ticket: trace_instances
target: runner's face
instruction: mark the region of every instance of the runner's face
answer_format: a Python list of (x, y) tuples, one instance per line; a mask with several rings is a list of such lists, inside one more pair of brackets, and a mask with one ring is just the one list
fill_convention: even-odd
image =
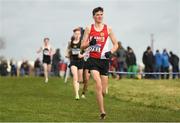
[(44, 40), (44, 44), (47, 45), (48, 45), (49, 41), (50, 40), (45, 39), (47, 40)]
[(102, 23), (103, 19), (103, 12), (102, 11), (98, 11), (98, 13), (97, 11), (93, 17), (95, 21), (95, 22), (100, 23)]
[(81, 35), (81, 32), (79, 31), (78, 31), (74, 32), (74, 34), (75, 40), (79, 40)]

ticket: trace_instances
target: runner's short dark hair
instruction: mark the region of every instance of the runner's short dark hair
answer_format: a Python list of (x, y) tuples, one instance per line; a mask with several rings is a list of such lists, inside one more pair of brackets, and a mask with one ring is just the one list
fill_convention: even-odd
[(74, 29), (73, 32), (80, 31), (81, 33), (81, 29), (82, 28), (78, 27)]
[(44, 41), (46, 40), (50, 40), (47, 36), (46, 38), (45, 36)]
[(93, 16), (98, 12), (100, 11), (103, 12), (104, 11), (102, 7), (97, 7), (95, 8), (94, 8), (92, 12)]

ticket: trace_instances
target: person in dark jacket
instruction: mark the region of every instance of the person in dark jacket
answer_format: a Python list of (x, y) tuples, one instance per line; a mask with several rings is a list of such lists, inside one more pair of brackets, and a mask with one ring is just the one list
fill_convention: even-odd
[(7, 76), (8, 74), (8, 70), (7, 72), (8, 66), (7, 60), (3, 60), (1, 64), (1, 75), (3, 76)]
[[(154, 65), (155, 61), (153, 53), (150, 46), (148, 46), (147, 49), (143, 54), (143, 62), (145, 66), (145, 72), (150, 73), (154, 72)], [(154, 75), (150, 74), (145, 74), (145, 78), (154, 78)]]
[[(173, 73), (177, 73), (179, 72), (179, 57), (176, 55), (171, 51), (170, 52), (170, 56), (169, 61), (171, 64), (172, 65), (172, 69)], [(178, 75), (178, 78), (180, 78), (180, 75), (179, 74), (175, 74), (173, 74), (173, 79), (175, 79), (177, 75)]]
[(166, 49), (164, 49), (162, 55), (162, 72), (166, 73), (164, 75), (163, 73), (161, 77), (163, 80), (166, 74), (166, 79), (169, 79), (169, 63), (170, 65), (169, 60), (169, 56)]
[[(124, 72), (124, 69), (126, 65), (126, 51), (123, 47), (121, 43), (122, 42), (118, 42), (118, 50), (115, 52), (115, 56), (117, 57), (117, 66), (116, 71), (123, 72)], [(117, 77), (117, 79), (121, 79), (122, 78), (122, 74), (118, 74)]]
[(41, 62), (39, 58), (38, 57), (34, 63), (34, 68), (35, 76), (39, 76), (43, 73), (42, 70), (42, 66)]
[(17, 67), (16, 63), (12, 60), (10, 61), (11, 71), (10, 69), (11, 76), (17, 76)]
[(135, 78), (137, 73), (137, 66), (136, 61), (136, 57), (132, 49), (133, 48), (127, 47), (127, 52), (126, 61), (128, 68), (128, 72), (132, 72), (134, 74), (128, 74), (128, 78)]
[(20, 75), (23, 76), (25, 75), (28, 76), (30, 75), (30, 66), (27, 60), (25, 61), (23, 61), (20, 67)]
[(52, 63), (52, 71), (55, 76), (59, 76), (59, 66), (58, 68), (59, 64), (59, 63), (61, 59), (60, 49), (56, 49), (56, 51), (54, 55), (53, 54)]
[[(162, 56), (159, 51), (160, 50), (156, 50), (155, 59), (155, 72), (161, 73), (159, 72), (161, 72), (162, 60)], [(159, 79), (160, 79), (160, 74), (156, 74), (156, 78)]]

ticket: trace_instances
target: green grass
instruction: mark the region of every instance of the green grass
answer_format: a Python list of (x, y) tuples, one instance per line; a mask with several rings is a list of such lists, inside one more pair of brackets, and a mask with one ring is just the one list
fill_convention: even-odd
[[(94, 83), (91, 79), (89, 88), (86, 99), (81, 99), (78, 101), (74, 100), (72, 82), (71, 78), (66, 85), (63, 80), (58, 78), (50, 78), (49, 83), (45, 84), (43, 78), (27, 77), (22, 78), (0, 77), (0, 121), (7, 121), (5, 122), (16, 121), (18, 122), (23, 121), (34, 121), (38, 122), (43, 121), (69, 121), (67, 122), (76, 121), (100, 121), (98, 117), (99, 113), (96, 101), (95, 93), (94, 88)], [(139, 80), (123, 79), (118, 81), (116, 80), (110, 79), (109, 84), (109, 94), (105, 98), (105, 104), (107, 115), (106, 121), (132, 121), (136, 122), (145, 121), (176, 121), (176, 122), (180, 121), (180, 80)]]

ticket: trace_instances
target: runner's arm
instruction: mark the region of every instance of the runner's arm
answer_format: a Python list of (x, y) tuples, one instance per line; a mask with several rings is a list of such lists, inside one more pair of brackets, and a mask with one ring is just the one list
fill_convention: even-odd
[(81, 49), (86, 49), (89, 45), (89, 39), (88, 41), (90, 31), (90, 27), (86, 27), (82, 41), (81, 45)]
[(50, 56), (52, 57), (55, 53), (54, 49), (51, 47), (50, 48)]
[(111, 53), (115, 53), (118, 48), (118, 42), (111, 28), (109, 28), (108, 32), (109, 30), (109, 36), (112, 42), (113, 46), (112, 50), (111, 48)]
[(37, 49), (37, 53), (40, 53), (42, 51), (42, 47), (40, 47), (38, 51)]
[(65, 56), (66, 58), (70, 58), (70, 53), (69, 55), (70, 49), (70, 42), (68, 42), (68, 45), (65, 52)]

